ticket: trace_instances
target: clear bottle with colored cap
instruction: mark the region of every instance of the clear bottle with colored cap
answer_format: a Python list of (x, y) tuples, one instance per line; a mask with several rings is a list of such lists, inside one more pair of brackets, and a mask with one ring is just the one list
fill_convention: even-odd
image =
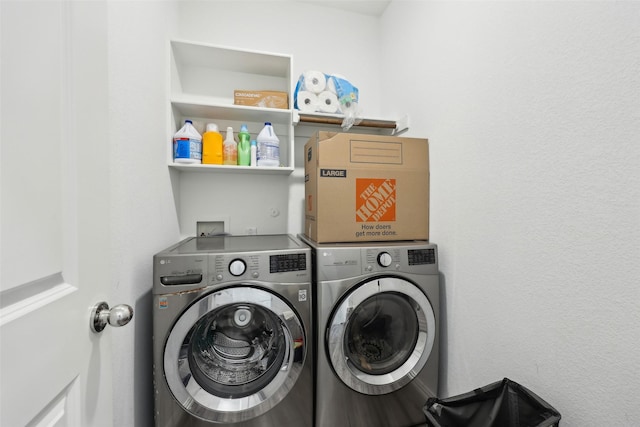
[(249, 166), (250, 164), (251, 147), (250, 138), (251, 138), (246, 125), (243, 124), (238, 134), (237, 155), (237, 164), (241, 166)]
[(233, 133), (233, 127), (227, 127), (227, 131), (225, 140), (223, 146), (223, 165), (237, 165), (237, 144), (234, 138)]
[(250, 165), (253, 167), (257, 166), (257, 143), (256, 139), (251, 141), (250, 154)]

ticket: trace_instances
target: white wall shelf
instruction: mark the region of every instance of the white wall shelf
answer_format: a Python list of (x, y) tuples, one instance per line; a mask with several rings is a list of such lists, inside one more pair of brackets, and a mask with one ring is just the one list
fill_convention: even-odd
[(279, 174), (288, 175), (293, 172), (293, 167), (263, 167), (265, 166), (258, 167), (242, 166), (222, 165), (200, 164), (189, 164), (171, 163), (169, 166), (174, 169), (189, 172), (215, 172), (239, 174)]
[[(252, 51), (177, 40), (172, 40), (170, 44), (170, 111), (171, 117), (168, 142), (168, 165), (182, 171), (227, 172), (289, 174), (294, 170), (294, 138), (292, 110), (234, 105), (234, 90), (272, 90), (290, 93), (292, 66), (292, 58), (288, 55)], [(228, 125), (232, 127), (236, 135), (242, 124), (246, 124), (252, 139), (256, 139), (265, 122), (271, 122), (280, 141), (280, 159), (283, 167), (275, 168), (252, 168), (216, 165), (187, 165), (173, 163), (172, 135), (184, 124), (186, 119), (192, 120), (195, 127), (202, 133), (207, 123), (216, 123), (224, 139)]]
[[(171, 105), (175, 112), (173, 116), (192, 117), (198, 117), (221, 121), (235, 121), (239, 122), (244, 121), (260, 123), (267, 121), (277, 124), (288, 125), (291, 123), (291, 119), (292, 111), (290, 110), (232, 105), (222, 105), (211, 102), (208, 102), (208, 98), (191, 96), (180, 96), (171, 99)], [(182, 126), (182, 123), (176, 123), (176, 126)]]
[[(294, 171), (295, 128), (307, 127), (306, 131), (299, 130), (301, 135), (321, 127), (343, 131), (341, 126), (344, 116), (340, 114), (304, 113), (291, 109), (279, 109), (234, 105), (233, 90), (273, 90), (287, 92), (292, 106), (291, 90), (292, 84), (292, 57), (288, 55), (253, 51), (173, 39), (170, 43), (170, 111), (171, 117), (167, 153), (169, 166), (181, 171), (190, 172), (288, 174)], [(192, 120), (195, 127), (202, 133), (207, 123), (216, 123), (222, 135), (226, 137), (226, 127), (231, 126), (236, 134), (242, 124), (247, 124), (252, 139), (256, 139), (265, 122), (271, 122), (280, 140), (280, 156), (282, 168), (253, 168), (217, 165), (177, 164), (173, 162), (172, 136), (184, 123), (186, 119)], [(374, 118), (359, 118), (348, 131), (397, 135), (408, 130), (409, 120), (406, 116), (397, 121)]]

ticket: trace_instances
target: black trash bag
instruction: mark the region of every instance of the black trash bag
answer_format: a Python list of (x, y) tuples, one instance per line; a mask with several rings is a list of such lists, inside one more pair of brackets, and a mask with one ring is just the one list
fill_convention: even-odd
[(554, 408), (538, 396), (523, 386), (505, 377), (504, 379), (467, 393), (443, 399), (437, 398), (429, 398), (423, 410), (427, 418), (427, 426), (432, 427), (557, 427), (561, 418), (560, 413)]

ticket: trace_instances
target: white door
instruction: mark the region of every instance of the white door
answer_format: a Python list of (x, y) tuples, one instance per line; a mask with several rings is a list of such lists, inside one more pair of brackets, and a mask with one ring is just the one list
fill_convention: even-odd
[(107, 26), (107, 5), (103, 2), (49, 1), (0, 1), (1, 56), (1, 164), (0, 353), (0, 426), (112, 426), (110, 340), (119, 330), (108, 328), (100, 334), (90, 331), (89, 319), (92, 306), (98, 301), (109, 300), (109, 189)]

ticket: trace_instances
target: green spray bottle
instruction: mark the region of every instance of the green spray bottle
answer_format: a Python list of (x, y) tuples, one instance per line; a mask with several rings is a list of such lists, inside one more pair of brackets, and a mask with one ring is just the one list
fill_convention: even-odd
[(243, 124), (238, 135), (238, 140), (237, 151), (238, 155), (237, 160), (237, 164), (241, 166), (250, 166), (251, 144), (250, 139), (250, 135), (245, 124)]

